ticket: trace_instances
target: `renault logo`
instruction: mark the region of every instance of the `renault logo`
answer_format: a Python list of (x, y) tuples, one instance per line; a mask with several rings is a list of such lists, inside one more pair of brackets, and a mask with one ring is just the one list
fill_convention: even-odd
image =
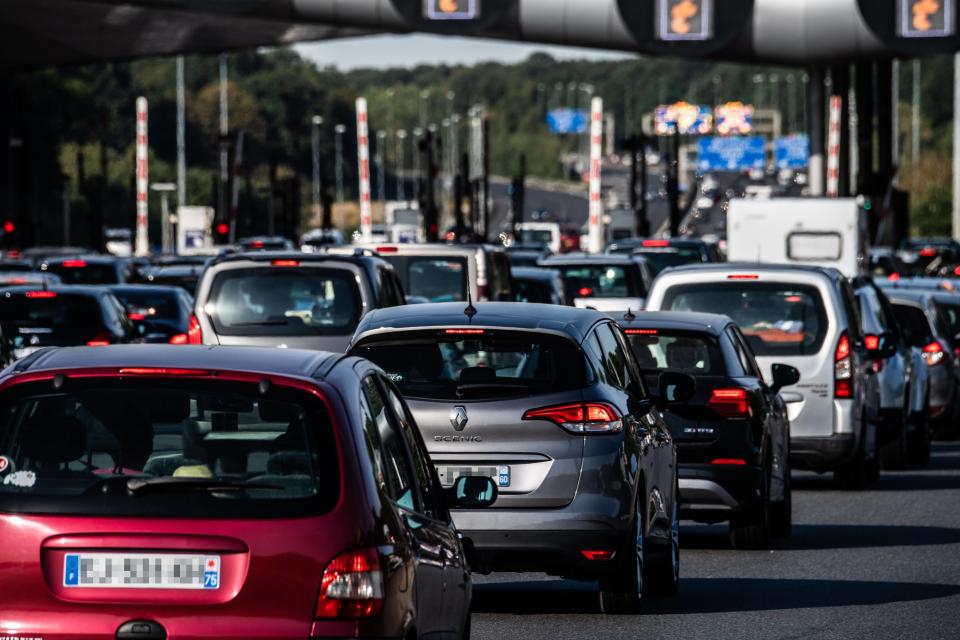
[(463, 431), (468, 423), (468, 416), (465, 407), (461, 406), (455, 406), (449, 416), (450, 422), (456, 431)]

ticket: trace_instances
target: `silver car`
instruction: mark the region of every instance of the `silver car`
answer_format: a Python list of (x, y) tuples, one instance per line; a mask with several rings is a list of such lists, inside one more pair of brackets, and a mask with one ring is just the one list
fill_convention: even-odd
[(786, 400), (791, 429), (791, 460), (794, 467), (833, 472), (836, 483), (847, 488), (863, 488), (878, 472), (876, 425), (869, 420), (871, 408), (868, 400), (876, 397), (874, 373), (860, 324), (853, 288), (838, 270), (824, 268), (752, 264), (719, 264), (681, 267), (664, 272), (656, 279), (649, 295), (647, 309), (661, 311), (695, 311), (728, 315), (739, 325), (753, 349), (766, 380), (772, 380), (772, 364), (785, 363), (800, 370), (801, 382), (780, 394)]
[(572, 302), (576, 307), (607, 312), (622, 312), (643, 309), (650, 279), (648, 268), (642, 258), (634, 259), (628, 256), (604, 254), (564, 254), (540, 260), (539, 266), (560, 271), (564, 284), (567, 300)]
[(389, 264), (378, 258), (367, 255), (336, 256), (287, 252), (256, 252), (224, 255), (211, 262), (204, 271), (198, 286), (189, 339), (191, 343), (299, 348), (343, 352), (361, 318), (373, 309), (405, 304), (402, 286)]

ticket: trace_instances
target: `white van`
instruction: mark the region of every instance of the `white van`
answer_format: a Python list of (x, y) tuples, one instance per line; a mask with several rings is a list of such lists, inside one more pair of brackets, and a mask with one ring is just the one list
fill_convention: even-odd
[(516, 241), (522, 244), (543, 243), (553, 254), (559, 254), (561, 251), (561, 227), (559, 223), (555, 222), (524, 222), (516, 225), (517, 236)]
[(753, 262), (773, 264), (792, 264), (835, 268), (848, 277), (854, 277), (863, 273), (869, 251), (867, 224), (862, 209), (855, 199), (784, 198), (780, 199), (732, 199), (727, 215), (727, 249), (729, 262)]

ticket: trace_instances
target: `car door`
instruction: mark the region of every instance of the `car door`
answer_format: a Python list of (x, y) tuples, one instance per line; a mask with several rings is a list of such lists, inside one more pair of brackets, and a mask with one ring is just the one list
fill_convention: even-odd
[(443, 605), (440, 609), (440, 629), (443, 635), (450, 638), (459, 638), (467, 615), (471, 595), (469, 573), (460, 541), (448, 511), (444, 507), (440, 483), (417, 429), (413, 418), (393, 384), (383, 376), (378, 376), (379, 380), (396, 424), (412, 457), (415, 475), (421, 491), (422, 505), (420, 512), (423, 528), (441, 549), (443, 568)]
[(362, 390), (364, 411), (369, 413), (377, 426), (390, 495), (401, 516), (411, 540), (415, 559), (414, 580), (417, 631), (420, 638), (440, 638), (444, 635), (442, 621), (445, 603), (443, 596), (443, 550), (434, 528), (430, 526), (430, 518), (423, 513), (423, 501), (412, 459), (404, 438), (388, 405), (388, 401), (373, 373), (362, 379)]

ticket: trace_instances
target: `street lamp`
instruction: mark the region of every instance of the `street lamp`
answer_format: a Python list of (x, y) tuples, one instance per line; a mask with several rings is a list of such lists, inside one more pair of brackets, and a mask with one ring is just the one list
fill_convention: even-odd
[(376, 135), (377, 139), (377, 152), (375, 157), (377, 166), (378, 180), (378, 193), (380, 201), (386, 201), (385, 184), (385, 169), (384, 156), (386, 143), (385, 143), (387, 134), (384, 130), (379, 130)]
[(420, 91), (420, 119), (421, 127), (426, 128), (429, 118), (429, 113), (428, 115), (429, 108), (428, 101), (430, 93), (427, 89)]
[(314, 217), (319, 220), (321, 216), (320, 172), (320, 128), (323, 123), (323, 118), (318, 115), (314, 115), (311, 120), (312, 124), (312, 200)]
[(405, 188), (403, 172), (404, 172), (405, 153), (404, 142), (407, 136), (406, 130), (401, 129), (396, 132), (397, 140), (397, 184), (398, 200), (402, 202), (406, 200)]
[(414, 146), (413, 161), (414, 172), (413, 191), (413, 199), (419, 203), (421, 172), (421, 152), (419, 146), (424, 134), (424, 130), (418, 127), (413, 130), (413, 142)]
[(174, 251), (173, 225), (176, 221), (171, 219), (169, 212), (168, 200), (170, 193), (177, 191), (177, 185), (173, 183), (152, 183), (150, 189), (161, 194), (162, 240), (162, 253), (169, 254)]
[(335, 164), (337, 201), (341, 204), (344, 200), (344, 173), (343, 150), (343, 135), (346, 131), (346, 126), (341, 124), (335, 125), (335, 154), (336, 166)]

